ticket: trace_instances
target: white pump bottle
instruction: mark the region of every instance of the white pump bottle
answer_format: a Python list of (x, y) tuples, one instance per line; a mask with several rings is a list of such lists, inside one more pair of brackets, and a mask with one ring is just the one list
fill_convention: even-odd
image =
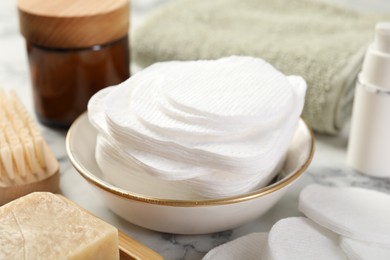
[(365, 174), (377, 177), (390, 177), (390, 22), (381, 22), (376, 25), (374, 42), (368, 48), (363, 64), (362, 70), (359, 75), (356, 88), (348, 150), (347, 159), (347, 163), (354, 169)]

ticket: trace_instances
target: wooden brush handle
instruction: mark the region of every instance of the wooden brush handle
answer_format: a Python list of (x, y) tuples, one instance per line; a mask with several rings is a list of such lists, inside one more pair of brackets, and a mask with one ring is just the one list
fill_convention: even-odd
[(121, 260), (126, 260), (135, 259), (139, 260), (144, 259), (156, 260), (163, 259), (163, 257), (154, 251), (137, 241), (128, 236), (124, 233), (121, 231), (119, 231), (119, 242), (120, 256)]

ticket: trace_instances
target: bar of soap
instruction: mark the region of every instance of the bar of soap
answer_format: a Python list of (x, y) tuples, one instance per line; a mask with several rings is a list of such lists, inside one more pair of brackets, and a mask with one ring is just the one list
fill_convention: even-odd
[(0, 209), (0, 259), (103, 259), (107, 260), (114, 259), (119, 259), (118, 232), (116, 228), (84, 211), (69, 201), (51, 193), (45, 192), (35, 192), (4, 205)]

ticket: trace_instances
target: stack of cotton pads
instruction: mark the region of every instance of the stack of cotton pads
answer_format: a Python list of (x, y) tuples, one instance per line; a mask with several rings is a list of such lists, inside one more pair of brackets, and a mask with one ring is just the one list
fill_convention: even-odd
[(88, 106), (88, 114), (91, 122), (99, 132), (96, 150), (97, 163), (109, 181), (118, 186), (145, 195), (176, 199), (218, 198), (241, 194), (268, 184), (282, 166), (284, 157), (296, 128), (303, 107), (306, 88), (305, 80), (297, 76), (285, 76), (263, 60), (255, 58), (234, 56), (217, 60), (203, 61), (157, 63), (138, 73), (120, 85), (104, 89), (92, 97)]
[[(211, 250), (203, 260), (212, 259), (233, 259), (228, 256), (235, 255), (237, 260), (240, 255), (251, 256), (244, 259), (271, 259), (275, 260), (294, 259), (326, 259), (386, 260), (390, 259), (390, 196), (376, 191), (350, 187), (326, 187), (318, 185), (310, 185), (303, 190), (300, 195), (299, 208), (307, 217), (293, 217), (280, 220), (272, 227), (269, 233), (260, 233), (248, 235)], [(257, 244), (257, 249), (252, 245)]]

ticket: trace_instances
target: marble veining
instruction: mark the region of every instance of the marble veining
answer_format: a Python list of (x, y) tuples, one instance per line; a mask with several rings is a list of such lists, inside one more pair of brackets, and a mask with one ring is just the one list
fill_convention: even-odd
[(329, 186), (349, 186), (358, 187), (377, 190), (386, 193), (390, 193), (390, 179), (382, 178), (377, 178), (369, 177), (365, 175), (355, 171), (351, 169), (343, 169), (331, 167), (324, 167), (318, 168), (313, 165), (307, 173), (312, 177), (314, 182), (324, 185)]
[[(277, 205), (263, 216), (239, 228), (213, 234), (191, 236), (168, 234), (151, 231), (134, 225), (123, 220), (109, 210), (105, 206), (96, 196), (82, 177), (78, 175), (71, 165), (66, 155), (65, 142), (66, 132), (55, 130), (42, 126), (43, 134), (60, 163), (61, 171), (61, 177), (60, 192), (69, 198), (106, 221), (116, 226), (134, 238), (163, 255), (165, 259), (199, 259), (212, 248), (248, 233), (269, 231), (270, 227), (277, 221), (283, 218), (302, 215), (297, 209), (299, 193), (303, 187), (311, 183), (318, 183), (330, 186), (356, 186), (390, 193), (390, 179), (383, 179), (373, 178), (356, 172), (348, 167), (345, 162), (348, 137), (348, 126), (340, 135), (335, 137), (316, 135), (317, 145), (316, 153), (312, 163), (308, 170), (290, 189)], [(29, 111), (33, 114), (31, 88), (24, 40), (19, 31), (16, 7), (16, 0), (0, 1), (0, 86), (7, 90), (12, 89), (16, 91)], [(168, 0), (132, 0), (132, 25), (137, 26), (151, 11), (164, 4)], [(345, 0), (327, 0), (362, 10), (386, 12), (390, 14), (390, 2), (385, 0), (359, 1)], [(133, 72), (137, 69), (133, 67)]]

